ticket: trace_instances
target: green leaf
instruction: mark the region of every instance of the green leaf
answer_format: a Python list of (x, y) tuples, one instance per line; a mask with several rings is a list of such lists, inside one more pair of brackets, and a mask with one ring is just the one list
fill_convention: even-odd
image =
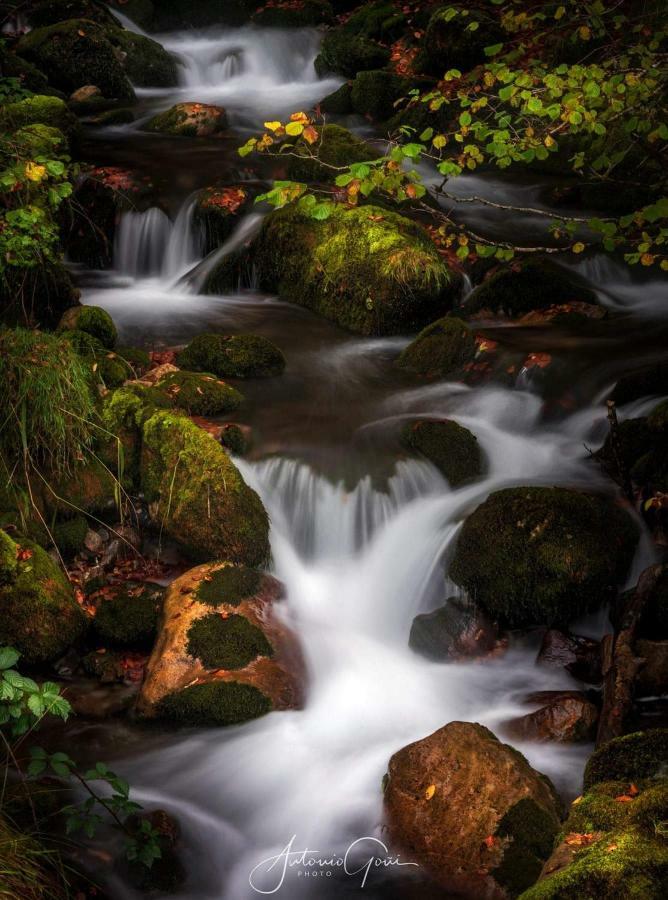
[(503, 48), (504, 44), (502, 43), (496, 43), (498, 44), (490, 45), (484, 48), (484, 52), (487, 57), (492, 57), (500, 53)]
[(12, 668), (16, 663), (20, 657), (20, 653), (11, 647), (2, 647), (0, 650), (0, 670), (4, 670)]

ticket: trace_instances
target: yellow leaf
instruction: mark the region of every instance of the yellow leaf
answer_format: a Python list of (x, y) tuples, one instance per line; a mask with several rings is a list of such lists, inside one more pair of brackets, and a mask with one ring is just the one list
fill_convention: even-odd
[(436, 790), (436, 786), (433, 784), (426, 789), (425, 794), (425, 799), (427, 800), (431, 800), (434, 795)]
[(283, 127), (281, 122), (277, 121), (270, 121), (264, 123), (264, 127), (269, 130), (273, 132), (277, 131)]
[(440, 149), (446, 146), (447, 142), (446, 135), (439, 134), (434, 137), (432, 142), (434, 147), (437, 149)]
[(559, 6), (556, 11), (555, 14), (555, 19), (558, 20), (562, 18), (565, 14), (566, 10), (564, 6)]
[(25, 176), (30, 180), (34, 182), (39, 182), (46, 176), (46, 170), (45, 166), (37, 164), (31, 161), (26, 163), (25, 170)]
[(292, 122), (297, 122), (305, 125), (309, 123), (310, 121), (309, 117), (303, 112), (296, 112), (291, 114), (290, 118)]
[(587, 26), (581, 26), (578, 31), (579, 36), (582, 40), (587, 41), (591, 38), (592, 34), (591, 29)]
[(291, 136), (297, 136), (301, 134), (304, 130), (304, 125), (298, 122), (290, 122), (286, 127), (286, 133)]
[(585, 248), (585, 246), (582, 242), (578, 242), (573, 245), (572, 250), (574, 253), (578, 254), (583, 252)]
[(555, 145), (555, 141), (552, 137), (551, 135), (547, 135), (544, 140), (544, 142), (545, 146), (549, 148)]
[(655, 257), (649, 253), (645, 253), (641, 256), (640, 261), (643, 266), (650, 266), (654, 263)]

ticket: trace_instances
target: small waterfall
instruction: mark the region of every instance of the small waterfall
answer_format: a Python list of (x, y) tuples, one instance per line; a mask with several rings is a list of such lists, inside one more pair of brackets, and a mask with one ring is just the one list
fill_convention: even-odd
[(122, 214), (117, 231), (114, 250), (114, 265), (122, 274), (131, 276), (135, 279), (155, 277), (161, 274), (165, 257), (165, 248), (170, 240), (172, 232), (172, 224), (168, 216), (159, 208), (154, 207), (142, 212), (131, 210)]
[(224, 244), (210, 253), (198, 264), (179, 278), (174, 287), (189, 293), (200, 293), (204, 288), (207, 278), (226, 256), (233, 254), (258, 233), (264, 215), (260, 213), (251, 213), (241, 220), (232, 234)]

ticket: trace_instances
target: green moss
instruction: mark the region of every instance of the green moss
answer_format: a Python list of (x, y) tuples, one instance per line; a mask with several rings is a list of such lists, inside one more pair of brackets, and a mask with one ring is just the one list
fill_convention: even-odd
[(229, 615), (224, 618), (215, 612), (195, 620), (189, 628), (187, 650), (190, 655), (199, 659), (205, 667), (212, 669), (242, 669), (259, 656), (271, 657), (274, 651), (263, 632), (242, 615)]
[(507, 811), (499, 822), (495, 835), (502, 839), (510, 839), (509, 845), (505, 848), (502, 862), (492, 873), (496, 881), (508, 890), (511, 896), (516, 896), (535, 882), (540, 874), (544, 862), (550, 854), (558, 828), (558, 823), (554, 814), (549, 813), (531, 799), (527, 798), (519, 801)]
[(660, 781), (647, 787), (629, 806), (629, 820), (650, 834), (661, 832), (665, 839), (666, 833), (666, 823), (668, 823), (668, 779), (665, 772)]
[(453, 317), (443, 317), (424, 328), (417, 336), (402, 352), (397, 361), (398, 366), (412, 373), (428, 377), (444, 377), (455, 372), (475, 357), (475, 337), (465, 322)]
[(8, 51), (5, 47), (0, 47), (0, 64), (4, 78), (17, 78), (23, 88), (35, 94), (47, 95), (56, 93), (49, 85), (46, 77), (36, 66), (12, 52)]
[(5, 104), (0, 110), (0, 131), (11, 131), (35, 124), (42, 124), (58, 129), (66, 135), (70, 135), (78, 129), (77, 120), (72, 114), (63, 100), (54, 96), (36, 95), (14, 103)]
[(94, 627), (97, 637), (104, 645), (145, 647), (151, 645), (155, 637), (164, 599), (164, 589), (159, 585), (143, 582), (127, 582), (112, 588), (110, 596), (105, 596), (98, 605), (94, 621)]
[(425, 456), (441, 471), (451, 485), (455, 487), (467, 481), (481, 476), (484, 468), (482, 454), (476, 438), (469, 430), (451, 420), (423, 420), (407, 423), (402, 432), (402, 437), (405, 444)]
[(253, 686), (236, 682), (215, 681), (211, 683), (197, 684), (166, 696), (159, 704), (158, 711), (160, 716), (191, 726), (222, 726), (238, 724), (257, 718), (269, 712), (271, 708), (271, 702), (263, 693)]
[(609, 600), (631, 561), (638, 535), (635, 525), (625, 512), (605, 498), (561, 488), (521, 487), (495, 492), (467, 518), (460, 534), (449, 575), (491, 614), (516, 627), (564, 624)]
[(237, 410), (243, 401), (243, 396), (233, 387), (211, 375), (182, 371), (170, 374), (147, 392), (150, 401), (161, 407), (180, 408), (193, 415), (206, 416), (217, 415)]
[(35, 29), (22, 37), (17, 46), (17, 51), (28, 60), (35, 63), (47, 76), (52, 84), (70, 94), (80, 87), (89, 84), (97, 86), (106, 98), (134, 100), (135, 94), (112, 45), (106, 35), (104, 28), (86, 19), (69, 19), (52, 25)]
[(339, 73), (345, 77), (352, 78), (359, 72), (364, 70), (379, 69), (387, 65), (390, 60), (390, 51), (377, 43), (360, 36), (355, 36), (342, 29), (337, 29), (327, 33), (323, 39), (315, 64), (317, 74), (322, 77), (331, 72)]
[(346, 82), (333, 92), (321, 100), (319, 105), (322, 112), (327, 115), (346, 115), (353, 112), (351, 96), (352, 88), (351, 82)]
[(62, 556), (66, 558), (73, 556), (84, 548), (84, 541), (89, 528), (88, 523), (85, 517), (81, 515), (77, 515), (72, 518), (56, 523), (52, 531), (55, 544)]
[(195, 593), (198, 600), (215, 608), (223, 604), (237, 606), (245, 599), (255, 596), (260, 589), (262, 582), (262, 576), (260, 572), (243, 566), (227, 566), (212, 572), (209, 577), (201, 582)]
[(616, 797), (627, 795), (631, 783), (620, 781), (609, 781), (594, 786), (581, 797), (577, 803), (571, 806), (569, 816), (562, 828), (562, 838), (571, 833), (592, 833), (596, 831), (608, 831), (625, 826), (629, 820), (631, 809), (631, 804), (615, 800)]
[(394, 73), (379, 69), (359, 72), (352, 83), (351, 100), (353, 110), (361, 115), (368, 115), (377, 120), (381, 121), (389, 119), (395, 111), (395, 103), (412, 88), (409, 80)]
[[(355, 163), (374, 159), (380, 156), (379, 152), (354, 135), (349, 130), (337, 125), (326, 125), (317, 128), (319, 141), (308, 149), (303, 146), (295, 151), (302, 157), (301, 159), (291, 158), (289, 162), (288, 174), (291, 179), (304, 182), (315, 181), (333, 181), (338, 173), (336, 170)], [(310, 155), (318, 156), (311, 160)]]
[(458, 281), (425, 233), (418, 225), (399, 215), (374, 206), (347, 209), (337, 208), (326, 221), (318, 222), (301, 213), (292, 204), (267, 216), (254, 246), (254, 258), (261, 288), (277, 292), (282, 299), (303, 305), (359, 334), (395, 334), (420, 327), (450, 307)]
[(99, 459), (91, 458), (80, 463), (60, 478), (51, 482), (50, 489), (44, 490), (44, 502), (49, 512), (70, 515), (74, 512), (101, 513), (114, 507), (117, 490), (117, 480)]
[(15, 579), (17, 571), (17, 545), (5, 532), (0, 530), (0, 587), (12, 582)]
[(256, 335), (235, 335), (203, 334), (198, 336), (177, 356), (177, 366), (197, 372), (210, 372), (221, 378), (234, 377), (242, 378), (275, 376), (281, 374), (285, 366), (285, 360), (280, 350), (266, 338)]
[(61, 571), (42, 548), (33, 542), (21, 538), (16, 544), (15, 552), (24, 551), (17, 560), (16, 572), (11, 581), (0, 589), (0, 644), (16, 647), (26, 663), (44, 663), (54, 661), (81, 637), (86, 627), (86, 617), (74, 599), (70, 585)]
[(32, 124), (21, 129), (13, 136), (13, 141), (18, 150), (30, 157), (45, 155), (50, 157), (62, 153), (68, 153), (68, 139), (59, 129), (49, 125), (39, 124)]
[(66, 311), (58, 326), (58, 331), (76, 330), (85, 332), (96, 338), (105, 348), (113, 349), (117, 340), (117, 331), (111, 316), (104, 309), (94, 306), (78, 306)]
[(127, 124), (132, 123), (135, 119), (135, 115), (131, 109), (125, 108), (120, 109), (110, 109), (95, 115), (93, 118), (89, 119), (89, 123), (101, 126), (109, 126)]
[(247, 486), (225, 450), (208, 434), (186, 418), (159, 410), (144, 423), (141, 464), (141, 483), (156, 523), (196, 560), (224, 559), (252, 566), (264, 564), (269, 554), (267, 515), (257, 494)]
[(613, 739), (597, 749), (587, 762), (584, 775), (584, 786), (587, 791), (594, 785), (606, 781), (633, 781), (665, 774), (668, 763), (668, 729), (653, 729), (642, 732), (637, 732)]

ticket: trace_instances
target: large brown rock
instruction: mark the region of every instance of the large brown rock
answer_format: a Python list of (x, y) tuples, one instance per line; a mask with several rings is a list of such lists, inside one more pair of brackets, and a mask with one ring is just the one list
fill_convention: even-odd
[(518, 894), (538, 878), (544, 861), (549, 856), (559, 823), (556, 795), (548, 779), (536, 772), (519, 752), (501, 742), (486, 728), (478, 724), (452, 722), (429, 736), (401, 749), (390, 760), (385, 792), (385, 809), (391, 840), (405, 858), (419, 863), (447, 890), (478, 900), (494, 900)]
[(568, 743), (593, 740), (599, 715), (597, 706), (583, 693), (578, 691), (542, 691), (528, 695), (527, 702), (531, 703), (542, 704), (537, 710), (511, 720), (506, 725), (507, 730), (512, 739), (541, 742), (554, 741)]
[(146, 716), (162, 716), (195, 725), (231, 724), (253, 718), (271, 710), (298, 708), (303, 700), (304, 667), (299, 646), (293, 635), (274, 615), (274, 606), (282, 597), (282, 585), (274, 578), (255, 570), (225, 562), (214, 562), (193, 568), (172, 583), (165, 599), (162, 625), (148, 665), (137, 711)]

